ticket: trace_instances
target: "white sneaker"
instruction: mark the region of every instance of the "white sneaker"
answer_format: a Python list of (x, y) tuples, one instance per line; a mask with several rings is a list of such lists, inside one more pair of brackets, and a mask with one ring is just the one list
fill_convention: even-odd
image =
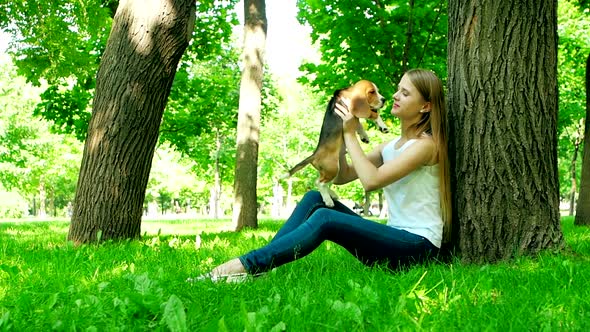
[(260, 277), (266, 274), (265, 272), (261, 273), (254, 274), (242, 273), (236, 273), (232, 274), (218, 275), (217, 276), (213, 275), (209, 272), (210, 273), (203, 274), (194, 278), (187, 278), (186, 282), (192, 283), (193, 282), (210, 281), (214, 283), (226, 282), (227, 283), (240, 283), (256, 278)]

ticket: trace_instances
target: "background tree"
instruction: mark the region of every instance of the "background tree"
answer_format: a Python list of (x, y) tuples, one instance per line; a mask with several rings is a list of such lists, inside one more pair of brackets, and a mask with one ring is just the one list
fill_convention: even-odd
[(237, 119), (239, 75), (238, 56), (233, 48), (228, 48), (218, 55), (214, 53), (208, 61), (184, 62), (176, 76), (167, 108), (161, 128), (160, 142), (169, 142), (179, 151), (196, 162), (194, 168), (196, 174), (207, 175), (210, 217), (219, 218), (222, 214), (220, 208), (220, 200), (222, 193), (223, 184), (228, 184), (233, 178), (233, 166), (235, 162), (235, 131)]
[(574, 225), (590, 225), (590, 54), (589, 54), (586, 61), (585, 85), (586, 95), (586, 115), (584, 139), (583, 169), (579, 199), (579, 203), (577, 206), (576, 215)]
[[(208, 192), (210, 217), (217, 218), (223, 216), (220, 204), (223, 195), (226, 201), (231, 200), (231, 186), (234, 182), (236, 147), (235, 143), (239, 95), (240, 75), (239, 56), (237, 50), (230, 44), (219, 53), (213, 54), (207, 60), (183, 62), (176, 76), (161, 127), (160, 143), (168, 142), (179, 152), (195, 161), (194, 172), (206, 179), (209, 184)], [(261, 118), (273, 117), (281, 100), (271, 74), (267, 74), (263, 79)], [(228, 194), (222, 192), (223, 187)]]
[(97, 78), (97, 84), (92, 113), (80, 171), (71, 225), (68, 239), (77, 242), (90, 242), (102, 239), (139, 238), (144, 197), (160, 123), (179, 60), (187, 47), (192, 34), (195, 17), (195, 3), (191, 0), (163, 2), (126, 1), (119, 4), (105, 52), (102, 58)]
[(376, 2), (368, 0), (350, 2), (342, 1), (314, 1), (298, 0), (298, 18), (301, 23), (312, 27), (311, 36), (313, 42), (317, 44), (321, 53), (321, 64), (305, 63), (300, 67), (306, 75), (299, 80), (312, 86), (317, 90), (329, 93), (339, 88), (345, 87), (361, 79), (367, 79), (376, 83), (388, 99), (392, 96), (401, 77), (407, 68), (422, 67), (430, 68), (442, 77), (446, 77), (447, 15), (446, 0), (433, 0), (421, 1), (417, 7), (413, 1), (403, 2), (389, 0)]
[(584, 139), (584, 102), (585, 98), (584, 79), (584, 66), (579, 64), (585, 63), (587, 55), (590, 51), (590, 16), (588, 6), (584, 7), (575, 0), (561, 0), (558, 4), (558, 33), (559, 37), (558, 64), (559, 99), (558, 145), (560, 184), (560, 196), (563, 202), (569, 201), (569, 214), (573, 216), (578, 190), (578, 185), (581, 174), (581, 163), (576, 162), (582, 158), (582, 150)]
[(277, 115), (273, 117), (265, 115), (266, 120), (261, 131), (260, 148), (262, 158), (260, 158), (258, 182), (259, 202), (262, 212), (269, 213), (274, 217), (285, 216), (293, 208), (294, 200), (307, 191), (315, 187), (315, 180), (317, 173), (313, 167), (304, 168), (297, 177), (294, 176), (286, 180), (286, 188), (282, 186), (281, 176), (289, 169), (288, 165), (293, 165), (300, 161), (306, 154), (311, 154), (317, 143), (325, 108), (323, 101), (324, 97), (314, 93), (298, 84), (293, 84), (284, 87), (285, 91), (280, 93), (287, 95), (287, 99), (280, 109), (277, 105)]
[(155, 151), (151, 169), (143, 208), (148, 217), (157, 218), (162, 215), (177, 214), (193, 217), (204, 212), (201, 208), (205, 205), (207, 201), (203, 194), (206, 190), (208, 186), (204, 177), (197, 177), (193, 171), (196, 162), (189, 158), (184, 157), (177, 151), (167, 144), (159, 144)]
[(46, 81), (45, 91), (41, 96), (41, 101), (34, 112), (53, 122), (55, 130), (61, 133), (74, 133), (81, 141), (85, 137), (90, 116), (90, 103), (100, 56), (103, 52), (114, 13), (105, 1), (89, 0), (76, 1), (59, 0), (47, 2), (5, 2), (0, 9), (6, 15), (0, 19), (0, 27), (12, 35), (9, 51), (13, 56), (19, 74), (38, 87), (42, 81)]
[[(8, 60), (0, 66), (0, 182), (4, 188), (16, 192), (22, 197), (28, 199), (29, 213), (40, 217), (61, 215), (69, 202), (73, 200), (76, 181), (81, 153), (81, 144), (69, 136), (51, 133), (49, 129), (50, 124), (33, 116), (33, 109), (38, 102), (41, 89), (26, 83), (24, 78), (17, 75), (15, 66)], [(21, 209), (19, 215), (26, 215), (25, 211)]]
[(449, 1), (448, 99), (452, 137), (450, 150), (454, 172), (454, 202), (455, 220), (458, 227), (459, 245), (463, 259), (468, 262), (496, 261), (517, 255), (535, 253), (546, 248), (561, 248), (564, 244), (560, 226), (559, 201), (559, 185), (557, 179), (557, 1), (518, 3), (510, 1), (454, 1)]
[(244, 42), (243, 57), (244, 65), (240, 87), (240, 93), (237, 132), (237, 146), (234, 191), (233, 221), (236, 231), (246, 227), (256, 228), (258, 224), (257, 219), (257, 177), (261, 101), (265, 45), (267, 29), (266, 9), (264, 0), (244, 0)]
[[(112, 20), (119, 1), (105, 0), (83, 0), (77, 1), (58, 0), (49, 2), (6, 2), (0, 4), (0, 28), (11, 34), (12, 38), (8, 52), (12, 54), (19, 73), (37, 86), (43, 80), (49, 82), (36, 110), (37, 114), (54, 123), (54, 129), (61, 133), (72, 133), (81, 140), (85, 139), (91, 112), (91, 101), (96, 83), (96, 74), (101, 57), (104, 52), (108, 35), (111, 30)], [(238, 22), (232, 10), (237, 0), (220, 2), (200, 2), (195, 6), (198, 15), (192, 40), (185, 56), (185, 62), (195, 62), (208, 59), (221, 52), (222, 47), (229, 41), (232, 27)]]

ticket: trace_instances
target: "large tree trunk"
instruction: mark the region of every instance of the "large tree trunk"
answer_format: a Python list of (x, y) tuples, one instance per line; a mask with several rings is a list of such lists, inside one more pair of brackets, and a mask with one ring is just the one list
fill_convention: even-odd
[(449, 17), (448, 76), (448, 100), (451, 129), (451, 160), (453, 171), (455, 220), (458, 224), (459, 248), (464, 262), (492, 262), (523, 254), (533, 254), (546, 248), (563, 248), (564, 242), (560, 225), (557, 156), (557, 11), (557, 1), (467, 0), (450, 0), (448, 5)]
[(257, 228), (257, 174), (259, 139), (261, 100), (264, 58), (267, 24), (264, 0), (244, 0), (244, 13), (245, 17), (243, 58), (244, 64), (240, 89), (239, 110), (237, 130), (237, 147), (234, 189), (233, 223), (236, 230), (240, 230), (245, 227)]
[(583, 155), (582, 174), (580, 184), (580, 188), (574, 224), (577, 225), (590, 225), (590, 56), (589, 54), (586, 64), (586, 78), (585, 82), (586, 92), (586, 114), (585, 123), (584, 140)]
[(93, 110), (86, 140), (74, 204), (74, 209), (68, 239), (78, 243), (92, 242), (97, 240), (139, 238), (143, 203), (153, 155), (158, 135), (158, 129), (179, 61), (187, 46), (193, 30), (195, 15), (195, 1), (191, 0), (123, 0), (119, 4), (113, 25), (97, 76), (96, 92), (93, 103)]

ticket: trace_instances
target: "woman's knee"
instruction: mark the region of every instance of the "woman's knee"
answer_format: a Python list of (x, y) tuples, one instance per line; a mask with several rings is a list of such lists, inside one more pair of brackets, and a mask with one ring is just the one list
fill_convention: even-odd
[(302, 201), (310, 201), (314, 202), (321, 201), (323, 202), (321, 195), (318, 191), (314, 190), (311, 190), (304, 194), (304, 196), (302, 199)]
[(329, 226), (329, 224), (335, 221), (334, 215), (338, 212), (329, 208), (324, 207), (320, 207), (311, 214), (310, 218), (308, 218), (308, 222), (315, 226), (324, 228)]

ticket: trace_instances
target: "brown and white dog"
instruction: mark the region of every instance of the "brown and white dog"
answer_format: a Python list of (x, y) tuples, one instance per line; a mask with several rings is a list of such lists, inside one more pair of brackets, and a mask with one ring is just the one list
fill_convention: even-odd
[[(343, 143), (343, 120), (334, 112), (335, 104), (343, 97), (350, 99), (349, 111), (355, 116), (359, 118), (368, 118), (375, 121), (380, 131), (385, 133), (389, 131), (378, 112), (383, 107), (385, 99), (379, 92), (378, 87), (373, 83), (367, 80), (361, 80), (350, 87), (335, 91), (327, 107), (322, 124), (319, 141), (314, 153), (290, 169), (282, 178), (289, 177), (310, 163), (319, 171), (320, 175), (317, 184), (325, 204), (330, 207), (334, 206), (333, 198), (337, 198), (337, 195), (331, 190), (330, 185), (339, 172), (339, 154)], [(368, 143), (369, 139), (361, 123), (356, 130), (362, 142)]]

